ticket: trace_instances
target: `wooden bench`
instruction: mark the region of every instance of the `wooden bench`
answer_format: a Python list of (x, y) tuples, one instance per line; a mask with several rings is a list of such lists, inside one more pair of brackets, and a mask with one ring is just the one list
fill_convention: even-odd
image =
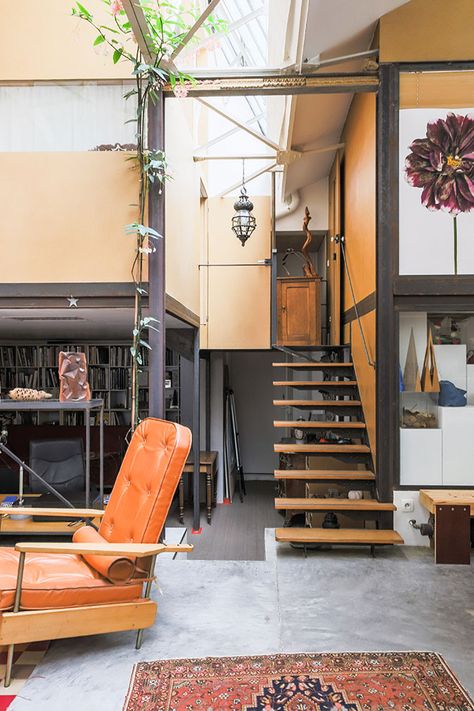
[(462, 564), (469, 565), (471, 560), (471, 534), (470, 519), (474, 514), (474, 489), (456, 490), (443, 489), (437, 490), (419, 490), (420, 503), (427, 509), (434, 521), (434, 541), (435, 563), (444, 564)]
[[(217, 457), (218, 453), (215, 451), (201, 451), (200, 456), (200, 474), (206, 476), (206, 497), (207, 519), (210, 525), (212, 516), (212, 509), (215, 502), (216, 479), (217, 473)], [(184, 492), (184, 476), (182, 476), (178, 488), (179, 510), (179, 519), (182, 524), (184, 521), (184, 503), (185, 499)], [(187, 473), (192, 474), (194, 470), (194, 464), (191, 456), (187, 461), (183, 470), (183, 474)]]

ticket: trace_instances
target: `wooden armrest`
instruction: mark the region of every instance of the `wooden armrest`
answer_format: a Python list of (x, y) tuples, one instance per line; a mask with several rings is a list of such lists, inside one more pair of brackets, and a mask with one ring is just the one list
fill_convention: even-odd
[(33, 515), (37, 516), (41, 515), (62, 518), (96, 518), (101, 517), (105, 514), (105, 510), (69, 508), (51, 508), (29, 507), (0, 507), (0, 515), (6, 516), (17, 515)]
[(185, 544), (173, 544), (167, 545), (164, 543), (150, 544), (118, 543), (106, 543), (102, 544), (98, 543), (55, 543), (22, 542), (15, 544), (15, 550), (25, 553), (57, 553), (64, 554), (129, 556), (139, 558), (157, 555), (166, 552), (189, 552), (193, 550), (193, 546)]

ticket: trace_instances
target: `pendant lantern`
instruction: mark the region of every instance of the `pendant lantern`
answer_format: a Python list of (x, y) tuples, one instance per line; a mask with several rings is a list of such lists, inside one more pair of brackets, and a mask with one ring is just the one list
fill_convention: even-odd
[(245, 186), (245, 182), (244, 167), (243, 165), (242, 186), (239, 198), (234, 204), (235, 213), (232, 219), (232, 229), (237, 237), (241, 242), (243, 247), (255, 229), (256, 227), (256, 220), (255, 216), (251, 214), (254, 207), (253, 203), (249, 198)]

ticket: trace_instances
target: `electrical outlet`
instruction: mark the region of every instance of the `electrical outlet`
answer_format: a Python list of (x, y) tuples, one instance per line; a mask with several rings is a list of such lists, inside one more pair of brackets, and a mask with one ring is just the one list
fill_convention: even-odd
[(406, 498), (408, 499), (402, 499), (401, 502), (401, 509), (403, 512), (410, 513), (414, 511), (414, 500), (410, 498), (411, 499)]

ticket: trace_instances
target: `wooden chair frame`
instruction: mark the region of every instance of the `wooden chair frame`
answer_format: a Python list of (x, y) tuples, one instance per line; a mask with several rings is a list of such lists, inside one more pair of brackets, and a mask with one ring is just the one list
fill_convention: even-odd
[[(83, 543), (49, 543), (25, 542), (16, 544), (15, 548), (20, 554), (13, 610), (0, 613), (0, 645), (8, 645), (4, 687), (10, 686), (15, 644), (130, 630), (137, 630), (136, 649), (140, 649), (144, 629), (153, 625), (156, 617), (157, 604), (149, 598), (154, 577), (154, 569), (157, 556), (164, 552), (177, 553), (193, 551), (193, 546), (186, 544), (168, 545), (164, 543), (149, 544)], [(27, 553), (38, 553), (117, 556), (127, 556), (151, 559), (143, 597), (139, 600), (73, 607), (32, 610), (20, 610), (23, 575)], [(53, 516), (60, 518), (65, 516), (91, 520), (103, 517), (105, 511), (92, 509), (26, 508), (16, 507), (1, 514), (6, 516), (19, 514)]]

